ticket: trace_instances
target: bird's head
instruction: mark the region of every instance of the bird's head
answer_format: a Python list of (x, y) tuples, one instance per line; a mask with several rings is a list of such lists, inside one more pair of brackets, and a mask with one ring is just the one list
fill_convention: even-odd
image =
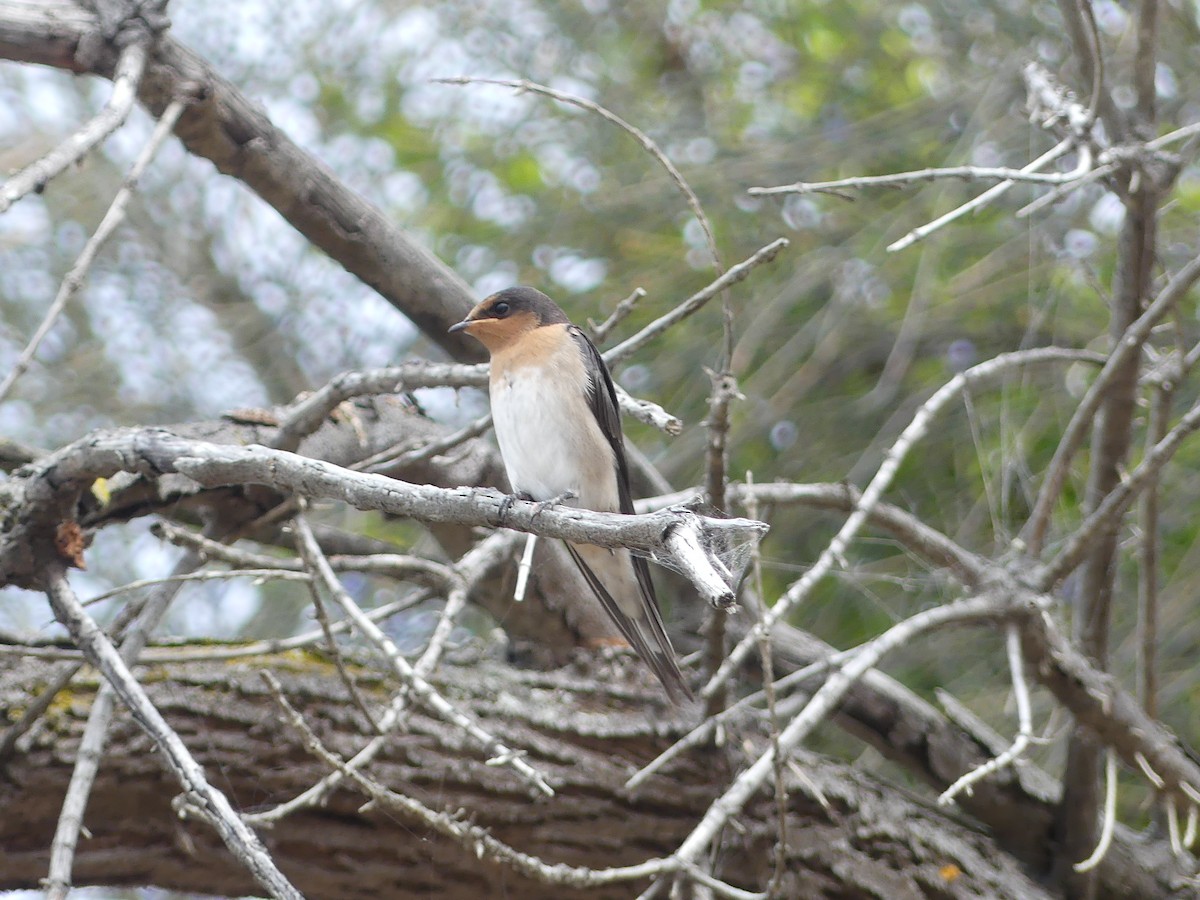
[(570, 324), (564, 312), (546, 295), (530, 287), (519, 286), (506, 289), (489, 296), (474, 307), (463, 320), (449, 328), (450, 333), (462, 331), (479, 340), (492, 352), (502, 349), (520, 338), (523, 334), (540, 327), (555, 324)]

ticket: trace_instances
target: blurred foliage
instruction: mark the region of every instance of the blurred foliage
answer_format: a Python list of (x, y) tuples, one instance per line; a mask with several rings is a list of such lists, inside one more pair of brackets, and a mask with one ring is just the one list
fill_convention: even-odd
[[(649, 293), (614, 341), (667, 310), (714, 276), (701, 234), (676, 186), (630, 136), (584, 111), (496, 86), (434, 84), (436, 76), (524, 78), (594, 99), (650, 134), (673, 159), (705, 204), (727, 266), (783, 234), (791, 248), (730, 293), (737, 316), (734, 366), (746, 398), (734, 410), (732, 472), (767, 479), (865, 482), (920, 402), (960, 369), (1004, 351), (1048, 344), (1103, 348), (1121, 205), (1097, 184), (1025, 219), (1013, 213), (1040, 192), (1027, 187), (899, 254), (884, 247), (982, 190), (957, 181), (853, 194), (853, 202), (825, 195), (753, 198), (745, 188), (967, 163), (1021, 167), (1053, 142), (1025, 113), (1021, 66), (1035, 58), (1079, 86), (1055, 3), (929, 2), (573, 2), (215, 2), (174, 5), (175, 35), (204, 54), (295, 137), (451, 264), (481, 294), (518, 281), (547, 289), (578, 322), (601, 318), (636, 286)], [(378, 365), (431, 350), (393, 310), (306, 245), (252, 195), (174, 146), (155, 163), (128, 224), (12, 399), (0, 405), (0, 433), (49, 447), (101, 424), (187, 420), (257, 403), (280, 402), (344, 369)], [(1022, 373), (952, 409), (908, 461), (889, 496), (976, 551), (1002, 553), (1020, 528), (1061, 430), (1090, 375), (1074, 368)], [(16, 356), (150, 125), (143, 114), (82, 170), (0, 217), (0, 368)], [(707, 368), (719, 366), (720, 311), (715, 304), (670, 332), (616, 373), (630, 390), (658, 401), (690, 423), (675, 440), (633, 424), (627, 430), (677, 487), (701, 480)], [(948, 583), (886, 539), (858, 543), (851, 573), (827, 581), (797, 620), (839, 646), (859, 641), (902, 616), (951, 596)], [(1197, 553), (1192, 446), (1168, 479), (1164, 516), (1165, 702), (1173, 726), (1195, 730), (1189, 655), (1199, 627), (1190, 612)], [(0, 68), (0, 162), (9, 167), (34, 157), (94, 108), (107, 85), (11, 65)], [(1163, 4), (1159, 77), (1162, 130), (1200, 119), (1200, 103), (1181, 89), (1196, 80), (1196, 9), (1180, 0)], [(1005, 696), (997, 655), (948, 635), (914, 660), (914, 683)], [(776, 595), (814, 559), (840, 519), (779, 508), (765, 549), (767, 594)], [(1200, 177), (1190, 163), (1162, 220), (1161, 266), (1169, 272), (1193, 252)], [(1128, 102), (1133, 25), (1124, 6), (1105, 0), (1095, 5), (1117, 101)], [(1189, 345), (1200, 334), (1191, 300), (1177, 318), (1178, 339)], [(1060, 511), (1063, 529), (1078, 520), (1079, 479), (1069, 486)], [(1115, 664), (1127, 676), (1133, 666), (1132, 642), (1122, 642)], [(1121, 635), (1131, 634), (1132, 600), (1122, 600)], [(1132, 599), (1136, 573), (1126, 571), (1121, 585)]]

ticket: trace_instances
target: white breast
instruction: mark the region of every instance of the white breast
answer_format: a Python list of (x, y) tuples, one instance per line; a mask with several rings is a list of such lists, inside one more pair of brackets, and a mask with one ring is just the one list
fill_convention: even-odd
[(546, 364), (506, 367), (493, 373), (490, 389), (494, 428), (513, 491), (527, 494), (538, 500), (548, 500), (569, 491), (577, 494), (577, 506), (612, 512), (619, 508), (614, 456), (586, 400), (586, 377), (573, 344), (568, 344), (557, 358), (551, 358)]

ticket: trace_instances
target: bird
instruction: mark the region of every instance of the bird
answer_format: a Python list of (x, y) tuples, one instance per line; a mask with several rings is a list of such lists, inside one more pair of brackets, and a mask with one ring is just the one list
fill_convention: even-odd
[[(618, 403), (612, 377), (596, 347), (549, 296), (532, 287), (516, 285), (488, 296), (448, 331), (465, 333), (480, 341), (490, 354), (489, 393), (495, 433), (514, 495), (543, 503), (568, 496), (577, 507), (604, 512), (634, 513)], [(626, 550), (563, 542), (590, 588), (628, 643), (655, 674), (674, 703), (692, 696), (666, 632), (646, 560)]]

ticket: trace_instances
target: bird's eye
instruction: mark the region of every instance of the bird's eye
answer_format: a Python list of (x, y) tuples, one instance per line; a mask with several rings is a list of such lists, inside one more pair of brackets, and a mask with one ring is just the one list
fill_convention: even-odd
[(510, 305), (506, 302), (499, 302), (494, 305), (492, 309), (493, 312), (496, 317), (505, 317), (510, 311)]

